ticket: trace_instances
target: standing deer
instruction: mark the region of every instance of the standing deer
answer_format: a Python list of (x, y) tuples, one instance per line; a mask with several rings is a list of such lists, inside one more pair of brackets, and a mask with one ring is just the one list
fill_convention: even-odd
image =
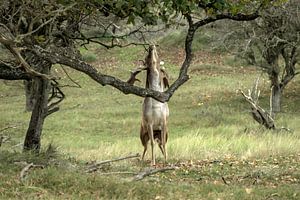
[[(140, 138), (143, 145), (144, 149), (142, 156), (143, 161), (145, 154), (147, 150), (148, 141), (150, 140), (151, 148), (151, 164), (155, 165), (154, 140), (156, 140), (163, 155), (166, 163), (167, 158), (166, 143), (168, 138), (168, 134), (167, 121), (169, 114), (169, 109), (167, 103), (162, 103), (150, 97), (146, 97), (143, 102), (142, 107), (142, 119), (140, 131)], [(143, 70), (147, 70), (146, 84), (146, 88), (158, 91), (163, 92), (165, 88), (169, 87), (168, 81), (168, 77), (165, 71), (160, 68), (160, 62), (157, 53), (155, 45), (150, 45), (144, 64), (145, 66), (144, 68), (140, 68), (132, 72), (131, 76), (127, 82), (133, 84), (137, 80), (139, 80), (134, 77)]]

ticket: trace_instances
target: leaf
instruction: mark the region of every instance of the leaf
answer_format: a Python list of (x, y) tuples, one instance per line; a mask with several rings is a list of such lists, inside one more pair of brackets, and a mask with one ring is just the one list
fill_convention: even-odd
[(245, 190), (247, 194), (251, 194), (253, 190), (252, 188), (245, 188)]

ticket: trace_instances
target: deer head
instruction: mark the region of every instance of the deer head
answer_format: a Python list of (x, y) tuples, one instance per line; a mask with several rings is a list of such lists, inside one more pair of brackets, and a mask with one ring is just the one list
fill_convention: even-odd
[(150, 45), (149, 47), (147, 57), (146, 55), (145, 61), (142, 61), (144, 67), (139, 67), (134, 70), (131, 71), (131, 75), (127, 82), (128, 83), (132, 85), (137, 81), (141, 82), (140, 81), (140, 80), (135, 77), (142, 71), (145, 70), (147, 70), (146, 88), (149, 88), (149, 81), (153, 78), (153, 74), (156, 73), (160, 80), (159, 83), (162, 89), (168, 88), (169, 86), (169, 79), (168, 75), (165, 70), (165, 69), (160, 67), (159, 57), (158, 56), (155, 45)]
[(150, 70), (158, 70), (158, 71), (160, 70), (159, 59), (156, 49), (155, 45), (151, 45), (149, 46), (148, 55), (146, 57), (145, 62), (145, 66)]

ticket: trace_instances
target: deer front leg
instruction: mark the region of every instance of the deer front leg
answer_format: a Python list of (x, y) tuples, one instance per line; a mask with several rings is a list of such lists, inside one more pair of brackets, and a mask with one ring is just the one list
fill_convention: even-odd
[(154, 165), (155, 165), (155, 160), (154, 145), (154, 137), (153, 126), (151, 125), (147, 125), (147, 131), (150, 139), (151, 145), (151, 164)]
[(163, 122), (162, 138), (162, 148), (165, 161), (166, 164), (167, 161), (167, 156), (166, 143), (168, 131), (167, 129), (167, 125), (166, 120), (164, 124)]
[(146, 153), (147, 149), (147, 143), (144, 147), (144, 150), (142, 155), (142, 159), (144, 162), (144, 157)]
[(149, 138), (147, 130), (148, 129), (142, 126), (144, 125), (141, 125), (140, 132), (140, 137), (142, 144), (144, 148), (143, 155), (142, 153), (142, 158), (140, 159), (144, 160), (144, 157), (146, 153), (148, 144)]

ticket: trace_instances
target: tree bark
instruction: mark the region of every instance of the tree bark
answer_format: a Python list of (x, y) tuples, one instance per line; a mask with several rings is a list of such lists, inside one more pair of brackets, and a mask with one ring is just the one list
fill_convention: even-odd
[(282, 92), (281, 87), (278, 85), (273, 85), (271, 96), (271, 112), (272, 110), (271, 116), (273, 113), (280, 112), (281, 110), (281, 106)]
[(16, 66), (10, 66), (9, 64), (1, 63), (0, 64), (0, 79), (9, 80), (31, 80), (32, 77), (21, 68)]
[(281, 108), (281, 100), (282, 92), (280, 82), (280, 69), (278, 61), (279, 53), (278, 55), (277, 51), (272, 51), (272, 49), (268, 49), (268, 52), (266, 56), (266, 59), (270, 66), (271, 67), (268, 73), (271, 83), (272, 93), (271, 91), (270, 108), (271, 115), (272, 117), (275, 113), (280, 112)]
[[(27, 131), (24, 143), (24, 151), (33, 151), (38, 153), (40, 149), (41, 145), (41, 138), (42, 130), (45, 118), (47, 115), (48, 107), (47, 109), (48, 99), (48, 90), (49, 80), (41, 77), (37, 77), (33, 80), (35, 81), (36, 91), (34, 95), (35, 103)], [(48, 65), (42, 67), (41, 73), (48, 75), (50, 70), (50, 66)]]
[(25, 80), (24, 82), (25, 94), (26, 102), (25, 106), (25, 110), (29, 112), (33, 111), (33, 110), (35, 103), (36, 99), (35, 101), (35, 88), (36, 90), (34, 79), (32, 80), (27, 80), (29, 81)]

